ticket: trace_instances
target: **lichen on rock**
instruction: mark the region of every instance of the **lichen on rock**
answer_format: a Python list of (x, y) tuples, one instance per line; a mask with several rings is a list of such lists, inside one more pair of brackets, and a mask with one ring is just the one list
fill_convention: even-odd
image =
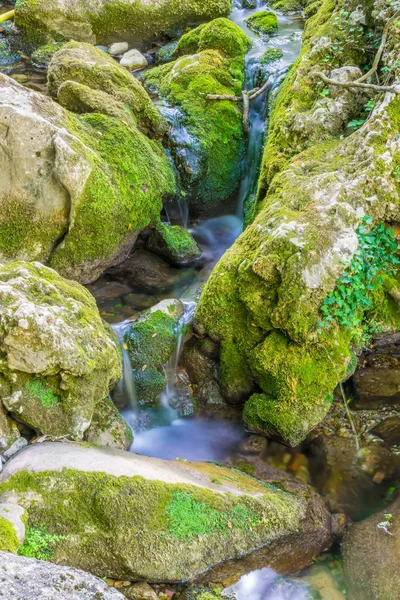
[[(52, 547), (52, 561), (84, 569), (94, 574), (121, 579), (174, 582), (186, 580), (214, 566), (213, 577), (224, 563), (244, 554), (247, 561), (263, 552), (264, 547), (272, 548), (304, 535), (307, 539), (309, 527), (314, 528), (313, 551), (321, 551), (330, 540), (329, 515), (325, 508), (320, 516), (308, 514), (309, 504), (307, 497), (266, 484), (240, 472), (215, 465), (155, 459), (114, 450), (82, 447), (76, 444), (47, 443), (31, 446), (7, 464), (0, 478), (0, 494), (3, 501), (11, 497), (27, 510), (30, 524), (45, 527), (50, 534), (60, 538)], [(237, 577), (244, 573), (241, 564), (235, 561)], [(212, 482), (218, 477), (218, 485)]]
[(20, 263), (7, 263), (0, 267), (0, 298), (2, 309), (0, 320), (0, 342), (3, 355), (0, 362), (0, 396), (4, 406), (18, 420), (40, 433), (80, 439), (90, 424), (97, 406), (121, 377), (122, 371), (119, 345), (110, 328), (102, 321), (94, 300), (89, 293), (77, 283), (65, 280), (54, 271), (37, 263)]

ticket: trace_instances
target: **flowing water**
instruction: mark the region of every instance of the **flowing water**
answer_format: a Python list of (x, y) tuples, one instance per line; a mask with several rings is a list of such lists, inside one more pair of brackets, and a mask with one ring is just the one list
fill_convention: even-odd
[[(266, 92), (250, 103), (248, 145), (244, 173), (240, 187), (225, 214), (195, 223), (190, 228), (190, 213), (184, 198), (180, 202), (180, 206), (167, 208), (167, 220), (188, 227), (202, 249), (202, 268), (192, 270), (192, 275), (181, 288), (178, 296), (190, 306), (190, 312), (185, 311), (186, 322), (179, 328), (181, 332), (192, 316), (199, 291), (222, 254), (232, 245), (243, 229), (243, 207), (251, 195), (255, 193), (262, 154), (268, 110), (268, 99), (277, 89), (288, 69), (299, 54), (303, 21), (299, 15), (286, 16), (278, 15), (279, 25), (278, 34), (267, 38), (260, 37), (247, 27), (243, 20), (263, 8), (261, 2), (259, 7), (251, 10), (234, 7), (230, 18), (253, 40), (253, 46), (246, 58), (245, 89), (253, 89), (262, 85), (267, 77), (270, 84)], [(224, 421), (213, 421), (197, 418), (178, 418), (174, 410), (175, 378), (183, 336), (179, 334), (177, 351), (165, 368), (168, 384), (161, 397), (160, 406), (148, 419), (143, 419), (134, 399), (130, 399), (123, 414), (134, 431), (135, 437), (131, 451), (168, 459), (178, 458), (193, 460), (222, 460), (227, 457), (243, 435), (242, 429)], [(179, 163), (189, 163), (194, 173), (198, 168), (197, 142), (184, 126), (182, 113), (178, 108), (167, 105), (163, 100), (156, 98), (155, 102), (171, 125), (174, 148), (174, 159)], [(261, 73), (259, 60), (268, 48), (280, 48), (283, 54), (281, 59), (269, 65), (268, 70)], [(125, 395), (130, 393), (129, 373), (127, 383), (123, 381), (117, 393), (121, 394), (121, 386), (125, 386)], [(129, 321), (115, 327), (117, 331), (129, 327)], [(171, 297), (176, 288), (165, 291), (164, 297)], [(125, 352), (126, 370), (131, 369)], [(185, 277), (185, 269), (181, 269), (181, 276)], [(118, 320), (118, 311), (114, 315)]]

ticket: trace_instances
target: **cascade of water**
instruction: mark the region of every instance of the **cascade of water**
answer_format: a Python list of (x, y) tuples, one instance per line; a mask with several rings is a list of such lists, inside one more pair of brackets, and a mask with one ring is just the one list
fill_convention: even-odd
[(113, 326), (114, 331), (121, 346), (123, 358), (123, 376), (117, 385), (116, 394), (121, 398), (125, 399), (128, 408), (134, 412), (137, 410), (137, 397), (135, 383), (131, 364), (128, 349), (124, 339), (125, 334), (129, 329), (132, 320), (128, 320)]

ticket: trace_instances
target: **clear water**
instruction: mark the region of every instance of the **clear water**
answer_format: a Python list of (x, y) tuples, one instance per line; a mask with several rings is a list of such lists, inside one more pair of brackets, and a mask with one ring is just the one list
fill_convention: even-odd
[(242, 576), (236, 584), (225, 590), (222, 597), (228, 598), (231, 597), (237, 600), (309, 600), (310, 596), (308, 587), (301, 582), (297, 582), (288, 578), (283, 578), (270, 568), (266, 568), (257, 570)]

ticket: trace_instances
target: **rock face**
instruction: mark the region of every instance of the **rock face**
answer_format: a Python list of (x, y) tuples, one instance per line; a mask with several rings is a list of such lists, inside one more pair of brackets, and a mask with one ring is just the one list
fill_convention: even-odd
[(189, 162), (187, 152), (181, 154), (174, 148), (176, 144), (172, 136), (171, 144), (176, 156), (191, 209), (197, 213), (209, 213), (229, 198), (239, 184), (241, 172), (240, 164), (244, 150), (244, 140), (242, 117), (235, 103), (228, 101), (208, 101), (205, 94), (241, 94), (244, 75), (244, 57), (251, 44), (250, 39), (234, 24), (227, 19), (220, 18), (199, 27), (183, 36), (175, 48), (173, 55), (177, 60), (152, 69), (145, 74), (145, 82), (150, 88), (158, 91), (161, 96), (183, 111), (183, 125), (194, 139), (189, 143), (196, 158)]
[(48, 562), (13, 555), (6, 552), (0, 552), (0, 566), (2, 574), (2, 581), (0, 589), (0, 599), (7, 600), (14, 598), (22, 598), (26, 600), (36, 600), (40, 598), (47, 598), (55, 600), (124, 600), (124, 596), (114, 589), (108, 587), (106, 583), (87, 573), (70, 568), (57, 566)]
[(130, 0), (126, 1), (120, 0), (91, 0), (87, 2), (80, 0), (71, 0), (67, 5), (61, 0), (41, 1), (27, 0), (16, 6), (16, 22), (31, 39), (44, 39), (49, 34), (59, 34), (65, 38), (92, 43), (105, 44), (120, 39), (141, 44), (159, 39), (167, 34), (183, 30), (188, 26), (229, 14), (231, 7), (231, 0)]
[(155, 404), (167, 383), (167, 378), (161, 367), (166, 364), (176, 348), (178, 340), (178, 328), (180, 319), (183, 315), (184, 309), (182, 302), (175, 299), (169, 299), (161, 302), (142, 314), (132, 324), (126, 338), (136, 389), (139, 404), (143, 406)]
[(16, 419), (43, 434), (81, 438), (90, 424), (98, 405), (106, 396), (121, 376), (121, 357), (118, 343), (109, 327), (102, 321), (93, 298), (83, 287), (74, 282), (65, 280), (54, 271), (37, 263), (10, 263), (0, 267), (0, 300), (2, 308), (0, 320), (0, 341), (2, 352), (0, 367), (0, 396), (2, 404)]
[[(394, 236), (388, 233), (388, 245), (383, 250), (378, 239), (385, 238), (384, 222), (392, 223), (400, 219), (399, 187), (395, 175), (399, 146), (396, 116), (400, 108), (399, 96), (388, 94), (376, 107), (362, 128), (344, 138), (343, 110), (348, 120), (360, 114), (358, 94), (349, 99), (347, 90), (330, 90), (327, 98), (319, 97), (314, 73), (321, 69), (321, 56), (332, 51), (330, 40), (337, 30), (329, 3), (325, 1), (319, 12), (306, 23), (302, 55), (288, 76), (273, 105), (256, 204), (247, 207), (248, 227), (217, 265), (204, 289), (196, 314), (198, 332), (220, 343), (221, 381), (226, 383), (235, 376), (237, 392), (245, 392), (250, 379), (262, 390), (247, 401), (244, 414), (247, 427), (271, 435), (277, 435), (291, 445), (298, 444), (329, 410), (334, 388), (352, 374), (357, 364), (351, 346), (368, 323), (377, 323), (385, 330), (397, 330), (400, 320), (396, 279), (387, 276), (397, 248)], [(332, 64), (341, 71), (334, 76), (352, 78), (346, 66), (363, 64), (359, 53), (350, 51), (332, 57)], [(393, 64), (399, 32), (393, 31), (387, 55), (388, 64)], [(372, 274), (359, 280), (356, 274), (358, 268)], [(368, 300), (360, 305), (357, 293)], [(345, 24), (341, 34), (346, 46)]]
[(49, 264), (62, 274), (82, 282), (94, 281), (107, 267), (122, 262), (129, 253), (140, 230), (159, 220), (163, 196), (175, 191), (175, 176), (161, 145), (142, 134), (134, 125), (103, 114), (85, 114), (79, 117), (66, 111), (47, 97), (24, 88), (6, 76), (0, 74), (0, 168), (2, 175), (0, 183), (0, 261), (37, 260)]
[[(289, 569), (304, 566), (329, 545), (331, 539), (330, 516), (320, 498), (315, 504), (308, 493), (304, 495), (282, 490), (226, 468), (206, 463), (170, 462), (109, 449), (86, 448), (75, 444), (47, 443), (29, 447), (6, 465), (0, 479), (0, 496), (3, 503), (12, 499), (28, 511), (30, 529), (44, 526), (52, 537), (51, 561), (82, 568), (97, 575), (123, 579), (172, 582), (186, 580), (214, 566), (212, 578), (229, 565), (220, 563), (244, 555), (244, 563), (235, 564), (236, 578), (247, 571), (253, 557), (255, 561), (264, 560), (264, 565), (274, 557)], [(301, 546), (301, 554), (291, 552), (294, 545)]]
[(345, 578), (349, 600), (395, 600), (398, 596), (400, 585), (400, 554), (399, 550), (400, 528), (400, 501), (398, 500), (392, 505), (362, 522), (353, 525), (345, 536), (342, 546)]

